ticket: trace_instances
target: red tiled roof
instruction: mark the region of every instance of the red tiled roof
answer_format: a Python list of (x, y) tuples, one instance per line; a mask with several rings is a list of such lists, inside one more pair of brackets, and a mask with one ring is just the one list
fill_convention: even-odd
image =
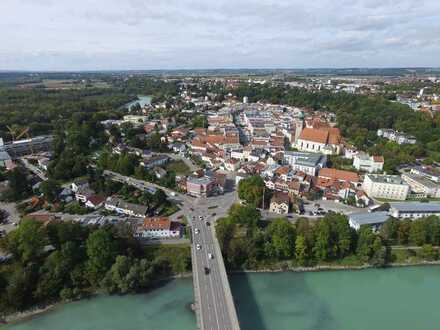
[(156, 218), (145, 218), (142, 226), (144, 230), (162, 229), (162, 230), (166, 229), (170, 229), (171, 223), (171, 221), (167, 218), (163, 217), (160, 217)]
[(301, 133), (299, 139), (316, 142), (319, 143), (326, 144), (328, 140), (328, 131), (324, 130), (320, 130), (311, 128), (304, 128)]
[(337, 180), (341, 181), (358, 182), (359, 182), (359, 176), (357, 173), (349, 171), (341, 170), (330, 168), (321, 168), (319, 172), (319, 177), (321, 178)]
[(373, 158), (374, 162), (383, 163), (384, 163), (384, 157), (382, 156), (377, 156), (373, 155)]

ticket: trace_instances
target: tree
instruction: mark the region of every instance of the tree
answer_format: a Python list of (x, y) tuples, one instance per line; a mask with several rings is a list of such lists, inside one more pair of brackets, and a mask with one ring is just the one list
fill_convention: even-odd
[(247, 205), (233, 204), (230, 208), (229, 212), (229, 216), (233, 222), (240, 224), (246, 225), (249, 229), (253, 229), (261, 219), (261, 215), (259, 211), (254, 207)]
[(17, 167), (12, 170), (13, 171), (8, 172), (7, 177), (9, 184), (8, 189), (3, 193), (2, 198), (6, 200), (14, 201), (18, 201), (26, 198), (30, 196), (32, 189), (29, 181), (25, 172), (21, 168)]
[(257, 207), (262, 206), (263, 196), (265, 185), (264, 180), (259, 176), (251, 176), (251, 177), (240, 180), (238, 187), (238, 194), (239, 198), (246, 201), (247, 203)]
[[(359, 234), (357, 248), (356, 252), (358, 256), (362, 261), (367, 262), (371, 258), (375, 251), (373, 248), (373, 244), (375, 241), (375, 236), (371, 229), (371, 227), (367, 226), (362, 226), (359, 230)], [(378, 245), (376, 244), (375, 246), (377, 250)]]
[(48, 179), (48, 180), (42, 182), (39, 189), (41, 191), (48, 202), (53, 202), (57, 199), (58, 195), (61, 190), (61, 187), (58, 182), (52, 179)]
[(328, 260), (331, 256), (331, 232), (330, 225), (328, 221), (321, 220), (316, 224), (315, 231), (315, 243), (313, 248), (313, 252), (315, 257), (318, 261), (323, 261)]
[(297, 263), (301, 266), (306, 266), (308, 262), (309, 257), (308, 255), (306, 241), (305, 237), (301, 235), (298, 235), (295, 242), (295, 257), (297, 261)]
[(7, 249), (24, 264), (37, 260), (43, 253), (44, 247), (47, 241), (47, 237), (44, 228), (40, 223), (33, 220), (22, 220), (18, 229), (10, 232), (6, 238)]
[(284, 218), (280, 218), (271, 222), (267, 230), (268, 241), (267, 245), (267, 251), (270, 256), (279, 259), (286, 259), (291, 257), (294, 255), (295, 237), (295, 230), (288, 220)]
[(437, 260), (439, 255), (437, 250), (435, 250), (431, 244), (424, 244), (422, 247), (421, 251), (421, 255), (423, 259), (430, 261)]
[(104, 229), (100, 229), (93, 232), (88, 238), (86, 242), (86, 249), (88, 258), (87, 269), (87, 276), (92, 284), (96, 285), (104, 276), (113, 263), (117, 253), (117, 245), (111, 233)]

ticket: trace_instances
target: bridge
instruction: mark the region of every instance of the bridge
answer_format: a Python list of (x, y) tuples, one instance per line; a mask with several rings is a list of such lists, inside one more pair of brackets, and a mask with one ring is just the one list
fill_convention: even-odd
[[(230, 206), (238, 200), (235, 191), (226, 193), (221, 196), (206, 198), (193, 198), (170, 190), (145, 181), (126, 177), (112, 171), (105, 171), (104, 175), (108, 176), (113, 180), (129, 184), (139, 189), (157, 188), (163, 189), (170, 199), (179, 200), (183, 213), (187, 216), (192, 228), (192, 239), (191, 248), (194, 291), (198, 330), (239, 330), (240, 328), (236, 311), (221, 251), (215, 233), (215, 220), (228, 212)], [(210, 270), (205, 272), (205, 267)], [(198, 233), (194, 233), (196, 228)], [(196, 248), (200, 244), (200, 249)]]
[[(240, 329), (233, 299), (223, 259), (215, 233), (213, 218), (207, 205), (203, 206), (198, 203), (199, 199), (195, 204), (194, 211), (189, 214), (192, 220), (192, 259), (195, 302), (198, 324), (198, 328), (202, 330), (236, 330)], [(197, 234), (194, 232), (197, 228)], [(200, 249), (196, 248), (200, 245)], [(204, 269), (209, 269), (208, 272)]]

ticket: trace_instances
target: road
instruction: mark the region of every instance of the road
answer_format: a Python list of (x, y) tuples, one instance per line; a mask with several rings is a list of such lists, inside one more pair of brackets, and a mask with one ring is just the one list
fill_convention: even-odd
[(48, 179), (44, 171), (42, 170), (38, 167), (30, 163), (27, 159), (23, 158), (20, 158), (21, 163), (31, 172), (38, 176), (41, 180), (45, 181)]
[[(224, 330), (239, 329), (239, 324), (222, 256), (215, 236), (214, 223), (216, 217), (212, 216), (211, 202), (206, 199), (199, 199), (189, 216), (192, 222), (193, 234), (192, 254), (193, 258), (193, 275), (195, 295), (199, 325), (199, 329), (210, 330)], [(227, 198), (219, 198), (225, 202), (233, 199)], [(209, 273), (205, 274), (205, 267), (209, 268)], [(210, 253), (214, 258), (209, 258)], [(195, 235), (195, 229), (199, 231)], [(200, 249), (196, 248), (199, 244)], [(223, 215), (223, 211), (219, 214)]]
[[(237, 194), (230, 186), (225, 194), (212, 197), (193, 198), (173, 191), (148, 182), (123, 176), (115, 172), (105, 171), (104, 174), (116, 181), (129, 184), (139, 189), (160, 188), (167, 194), (170, 199), (179, 199), (181, 207), (181, 211), (187, 218), (193, 230), (191, 247), (195, 301), (198, 324), (198, 328), (202, 330), (240, 330), (236, 312), (222, 256), (215, 233), (215, 222), (218, 218), (226, 215), (231, 205), (239, 201)], [(209, 273), (205, 275), (205, 267), (209, 267)], [(194, 231), (195, 227), (200, 231), (197, 235)], [(208, 256), (209, 252), (214, 256), (211, 260)], [(197, 249), (198, 244), (201, 248)]]

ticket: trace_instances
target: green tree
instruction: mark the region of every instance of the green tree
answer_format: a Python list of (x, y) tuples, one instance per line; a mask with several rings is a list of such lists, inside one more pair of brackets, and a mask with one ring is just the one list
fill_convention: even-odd
[(265, 185), (264, 180), (259, 176), (251, 176), (251, 177), (240, 180), (238, 187), (238, 194), (239, 198), (254, 206), (260, 207), (262, 206), (264, 189)]
[(306, 240), (304, 236), (300, 235), (298, 235), (295, 242), (295, 257), (297, 261), (297, 263), (301, 266), (305, 266), (308, 264), (309, 256), (308, 254)]
[(295, 250), (295, 230), (293, 226), (287, 219), (283, 218), (279, 218), (271, 222), (267, 230), (268, 241), (267, 245), (267, 249), (268, 255), (274, 258), (279, 259), (285, 259), (290, 258), (294, 256)]
[(31, 195), (32, 189), (26, 174), (21, 168), (17, 167), (8, 173), (7, 178), (9, 183), (8, 188), (2, 195), (2, 199), (13, 201), (18, 201), (26, 198)]
[(6, 238), (6, 245), (8, 250), (24, 264), (37, 260), (43, 254), (44, 248), (47, 242), (47, 236), (43, 226), (40, 223), (33, 220), (22, 220), (19, 227), (15, 231), (10, 232)]
[(61, 190), (61, 187), (58, 182), (52, 179), (48, 179), (50, 180), (43, 181), (40, 186), (40, 190), (43, 194), (47, 201), (52, 202), (54, 202), (57, 198)]
[[(357, 248), (356, 252), (358, 256), (362, 261), (367, 262), (368, 262), (371, 257), (373, 256), (374, 252), (377, 252), (373, 249), (373, 245), (376, 237), (369, 226), (362, 226), (359, 230), (359, 234)], [(377, 245), (374, 246), (377, 248)]]
[(93, 232), (88, 238), (86, 242), (86, 249), (88, 258), (87, 267), (87, 276), (93, 285), (97, 285), (104, 276), (113, 263), (117, 253), (117, 245), (111, 233), (104, 229), (100, 229)]

